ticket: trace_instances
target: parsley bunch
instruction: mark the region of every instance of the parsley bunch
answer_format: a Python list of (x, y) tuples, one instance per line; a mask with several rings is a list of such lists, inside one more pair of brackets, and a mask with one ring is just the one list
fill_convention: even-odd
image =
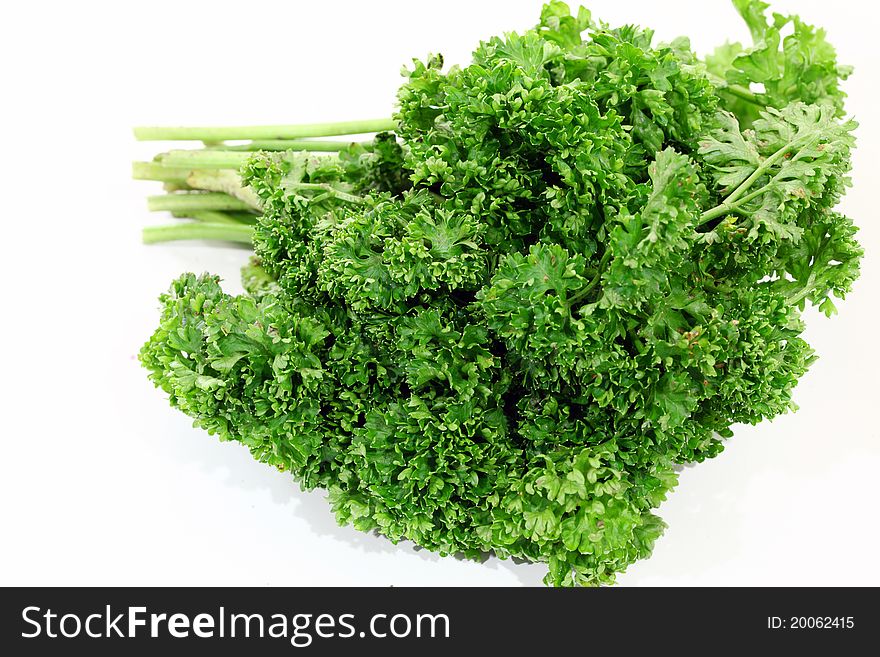
[[(141, 351), (141, 361), (173, 404), (210, 433), (246, 445), (257, 459), (289, 472), (304, 488), (325, 488), (338, 521), (450, 555), (514, 557), (548, 564), (548, 585), (611, 584), (616, 573), (648, 554), (665, 525), (653, 512), (676, 483), (676, 466), (716, 456), (735, 423), (755, 423), (793, 408), (792, 390), (815, 357), (803, 334), (802, 311), (808, 302), (830, 315), (856, 279), (861, 254), (852, 220), (833, 210), (847, 187), (855, 123), (843, 117), (842, 68), (822, 32), (791, 16), (765, 17), (766, 5), (758, 0), (734, 0), (755, 38), (752, 47), (729, 43), (701, 61), (684, 38), (654, 46), (651, 31), (629, 26), (612, 28), (555, 0), (544, 7), (537, 28), (480, 43), (469, 66), (445, 68), (437, 55), (407, 68), (394, 119), (339, 124), (229, 128), (138, 129), (141, 139), (204, 139), (206, 149), (169, 152), (135, 167), (135, 177), (165, 181), (170, 194), (151, 198), (151, 206), (191, 218), (190, 222), (145, 230), (146, 240), (215, 238), (252, 243), (256, 255), (242, 273), (246, 295), (228, 296), (214, 276), (183, 274), (163, 296), (161, 324)], [(377, 131), (370, 142), (319, 141), (313, 138)]]

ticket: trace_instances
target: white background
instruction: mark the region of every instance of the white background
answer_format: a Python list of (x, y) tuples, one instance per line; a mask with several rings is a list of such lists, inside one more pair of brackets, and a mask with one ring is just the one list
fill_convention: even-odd
[[(0, 100), (2, 204), (2, 318), (0, 322), (0, 585), (537, 585), (546, 569), (491, 559), (484, 564), (446, 559), (336, 525), (321, 492), (303, 494), (285, 475), (253, 461), (245, 448), (211, 439), (168, 405), (136, 362), (136, 352), (157, 323), (157, 295), (183, 270), (217, 272), (235, 292), (245, 250), (185, 244), (146, 247), (139, 242), (140, 227), (158, 219), (145, 212), (144, 195), (158, 192), (158, 184), (129, 181), (129, 161), (148, 158), (165, 144), (135, 144), (129, 128), (139, 124), (293, 123), (389, 116), (401, 66), (414, 57), (441, 50), (449, 62), (464, 62), (479, 39), (536, 23), (540, 1), (188, 2), (155, 1), (139, 3), (5, 2), (0, 21)], [(867, 253), (861, 282), (832, 321), (811, 313), (807, 337), (821, 356), (795, 392), (801, 411), (755, 427), (740, 427), (720, 458), (683, 471), (679, 487), (659, 511), (670, 527), (649, 558), (619, 577), (621, 585), (880, 585), (878, 505), (878, 287), (877, 160), (880, 143), (877, 24), (880, 15), (872, 2), (780, 0), (773, 7), (826, 27), (842, 61), (856, 65), (847, 108), (861, 121), (853, 181), (843, 209), (856, 218)], [(614, 24), (633, 22), (653, 26), (662, 40), (687, 33), (701, 54), (727, 39), (748, 39), (748, 32), (725, 0), (591, 1), (594, 15)]]

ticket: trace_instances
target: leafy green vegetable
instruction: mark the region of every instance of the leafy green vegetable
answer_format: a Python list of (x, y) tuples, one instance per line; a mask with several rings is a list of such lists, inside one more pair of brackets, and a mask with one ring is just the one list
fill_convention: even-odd
[[(834, 209), (847, 188), (855, 122), (843, 118), (842, 68), (821, 32), (792, 17), (765, 18), (764, 2), (734, 0), (755, 38), (751, 48), (727, 44), (701, 62), (684, 38), (654, 46), (650, 29), (608, 27), (556, 0), (544, 6), (538, 27), (482, 42), (468, 66), (445, 68), (437, 55), (406, 68), (394, 120), (257, 128), (140, 129), (141, 137), (206, 139), (205, 150), (171, 152), (135, 166), (135, 176), (171, 184), (169, 195), (151, 202), (194, 221), (145, 231), (148, 241), (204, 237), (253, 243), (255, 256), (241, 273), (246, 295), (224, 294), (215, 276), (183, 274), (162, 297), (161, 324), (141, 351), (141, 361), (173, 404), (210, 433), (245, 444), (257, 459), (289, 472), (306, 488), (323, 487), (340, 522), (447, 554), (495, 555), (545, 562), (550, 585), (604, 585), (635, 560), (648, 556), (665, 525), (653, 512), (676, 485), (676, 466), (717, 456), (736, 423), (756, 423), (794, 408), (791, 391), (816, 356), (803, 338), (802, 310), (808, 302), (830, 316), (857, 279), (862, 253), (852, 221)], [(385, 130), (368, 142), (318, 141), (309, 138)], [(253, 139), (233, 146), (216, 140)]]
[[(824, 30), (806, 24), (797, 16), (784, 16), (775, 12), (770, 23), (764, 15), (768, 5), (760, 0), (733, 0), (734, 5), (748, 25), (754, 42), (752, 48), (745, 48), (740, 43), (725, 44), (706, 60), (708, 69), (728, 82), (734, 88), (720, 93), (728, 109), (734, 110), (744, 125), (757, 118), (757, 104), (780, 108), (794, 101), (810, 104), (820, 103), (833, 105), (836, 116), (842, 116), (845, 94), (840, 88), (840, 82), (846, 79), (852, 71), (851, 67), (838, 65), (834, 48), (827, 42)], [(763, 85), (763, 91), (754, 94), (758, 104), (748, 102), (748, 95), (743, 98), (737, 85), (748, 86)], [(780, 33), (790, 24), (792, 33), (783, 38)]]

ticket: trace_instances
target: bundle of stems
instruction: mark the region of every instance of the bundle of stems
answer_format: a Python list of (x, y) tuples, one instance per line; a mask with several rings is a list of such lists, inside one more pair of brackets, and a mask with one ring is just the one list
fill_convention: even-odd
[(259, 200), (251, 190), (242, 186), (238, 172), (241, 166), (257, 151), (280, 151), (311, 152), (332, 158), (354, 142), (342, 138), (351, 135), (365, 135), (395, 129), (395, 122), (391, 119), (373, 119), (369, 120), (294, 125), (219, 127), (139, 127), (134, 129), (135, 138), (142, 141), (201, 141), (202, 148), (170, 150), (159, 154), (151, 161), (135, 161), (132, 166), (133, 179), (163, 182), (165, 193), (147, 197), (149, 211), (168, 211), (180, 222), (143, 228), (143, 240), (146, 244), (178, 240), (218, 240), (250, 245), (254, 224), (261, 211)]

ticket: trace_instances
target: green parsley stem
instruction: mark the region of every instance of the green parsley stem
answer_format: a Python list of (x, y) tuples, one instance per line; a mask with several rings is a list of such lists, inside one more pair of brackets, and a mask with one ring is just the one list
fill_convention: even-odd
[(205, 141), (242, 140), (276, 140), (280, 139), (291, 140), (314, 137), (337, 136), (378, 132), (396, 129), (396, 122), (389, 118), (367, 120), (293, 125), (211, 127), (206, 126), (194, 127), (138, 127), (134, 129), (135, 138), (139, 140), (196, 140)]
[(158, 162), (132, 162), (132, 178), (138, 180), (147, 180), (185, 184), (187, 177), (191, 170), (168, 167)]
[(771, 185), (767, 185), (755, 190), (733, 202), (726, 201), (721, 204), (705, 212), (701, 216), (701, 220), (698, 226), (706, 223), (717, 217), (732, 213), (742, 213), (741, 206), (766, 192)]
[(573, 306), (583, 301), (598, 284), (605, 269), (611, 258), (611, 252), (608, 248), (603, 255), (597, 267), (597, 272), (588, 284), (569, 299), (569, 304)]
[(236, 171), (228, 170), (203, 170), (197, 169), (190, 172), (186, 182), (191, 188), (211, 192), (219, 192), (227, 194), (243, 202), (252, 209), (258, 212), (262, 211), (262, 201), (252, 189), (241, 184), (241, 179)]
[(173, 168), (228, 169), (239, 169), (253, 154), (246, 152), (215, 150), (173, 150), (158, 156), (157, 160), (164, 166)]
[(304, 190), (323, 191), (341, 200), (353, 203), (363, 203), (362, 197), (339, 190), (326, 183), (282, 183), (283, 187), (288, 190)]
[(365, 144), (369, 142), (358, 142), (335, 140), (297, 140), (278, 139), (274, 140), (258, 140), (243, 144), (230, 145), (224, 144), (211, 145), (210, 149), (230, 151), (295, 151), (318, 152), (338, 152), (344, 150), (354, 144)]
[(767, 191), (769, 184), (745, 195), (751, 186), (773, 166), (793, 149), (800, 146), (804, 138), (800, 137), (790, 141), (768, 157), (732, 192), (726, 197), (723, 203), (703, 213), (698, 225), (702, 225), (718, 217), (734, 211), (741, 205), (753, 199)]
[(252, 208), (241, 200), (224, 193), (192, 193), (170, 194), (148, 197), (148, 210), (153, 211), (162, 211), (181, 212), (207, 210), (251, 210)]
[(202, 222), (216, 224), (230, 224), (234, 225), (249, 224), (253, 224), (255, 219), (254, 215), (246, 213), (234, 213), (220, 211), (208, 210), (183, 212), (172, 213), (175, 218), (189, 219)]
[(761, 107), (767, 107), (767, 102), (763, 100), (762, 96), (751, 91), (745, 87), (738, 85), (729, 84), (728, 82), (719, 76), (711, 74), (706, 74), (718, 90), (743, 100)]
[(171, 241), (184, 240), (213, 240), (226, 241), (251, 245), (253, 228), (247, 225), (236, 225), (225, 223), (214, 223), (190, 222), (186, 223), (149, 227), (144, 228), (142, 234), (143, 242), (148, 244)]
[(799, 289), (797, 293), (786, 297), (787, 304), (794, 306), (798, 304), (807, 296), (812, 292), (814, 283), (815, 276), (812, 272), (806, 283), (803, 287)]

